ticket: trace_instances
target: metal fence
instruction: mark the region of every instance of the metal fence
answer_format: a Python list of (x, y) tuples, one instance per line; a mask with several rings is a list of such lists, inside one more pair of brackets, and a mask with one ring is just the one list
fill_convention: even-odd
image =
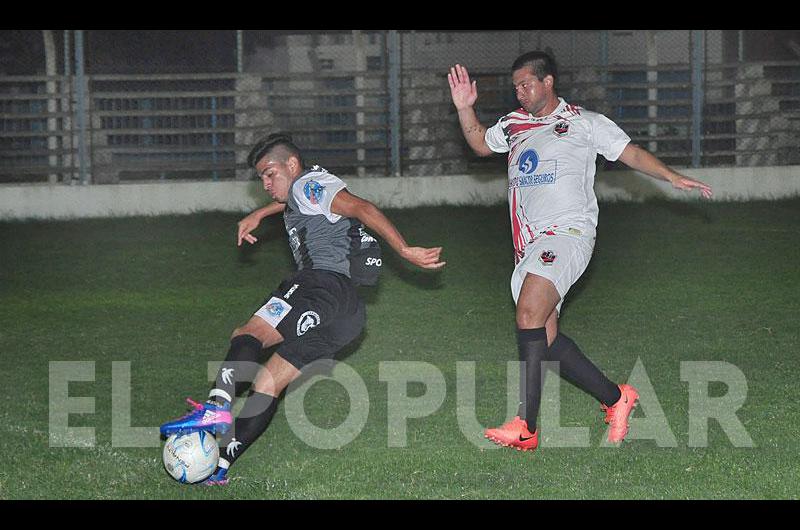
[[(246, 179), (252, 175), (245, 162), (248, 149), (261, 134), (277, 130), (290, 131), (309, 159), (343, 175), (437, 175), (505, 172), (503, 157), (481, 159), (471, 154), (462, 138), (445, 75), (455, 62), (468, 66), (479, 87), (478, 114), (485, 126), (518, 106), (510, 82), (510, 65), (518, 54), (535, 49), (552, 52), (560, 66), (559, 94), (572, 103), (604, 113), (626, 130), (633, 140), (672, 165), (683, 167), (800, 165), (800, 61), (790, 41), (783, 54), (743, 30), (715, 30), (487, 32), (396, 32), (280, 33), (265, 31), (205, 32), (208, 43), (189, 43), (190, 35), (170, 34), (168, 48), (160, 48), (157, 33), (89, 31), (0, 32), (0, 182), (75, 182), (110, 183), (133, 180), (194, 179)], [(188, 64), (175, 43), (184, 43), (207, 51)], [(213, 44), (224, 33), (224, 46)], [(26, 54), (15, 53), (24, 43)]]

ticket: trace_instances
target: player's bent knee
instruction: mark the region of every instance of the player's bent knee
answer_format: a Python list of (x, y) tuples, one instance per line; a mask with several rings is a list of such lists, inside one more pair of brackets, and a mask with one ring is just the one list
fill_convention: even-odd
[(516, 321), (518, 329), (527, 329), (544, 328), (547, 320), (546, 317), (534, 311), (530, 312), (517, 310)]
[(278, 353), (274, 353), (263, 368), (259, 372), (253, 384), (253, 388), (257, 392), (270, 395), (276, 397), (293, 381), (301, 374), (300, 370), (280, 356)]
[(554, 318), (557, 323), (557, 312), (545, 305), (541, 304), (521, 304), (517, 306), (516, 317), (517, 325), (519, 329), (530, 329), (546, 327)]
[(516, 319), (518, 328), (523, 329), (543, 328), (556, 311), (557, 304), (560, 300), (560, 296), (552, 281), (543, 277), (528, 273), (523, 283), (517, 303)]

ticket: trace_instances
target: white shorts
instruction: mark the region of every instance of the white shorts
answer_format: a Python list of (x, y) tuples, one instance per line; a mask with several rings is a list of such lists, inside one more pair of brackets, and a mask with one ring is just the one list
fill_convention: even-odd
[(595, 234), (586, 234), (578, 230), (558, 227), (557, 232), (549, 232), (540, 234), (525, 247), (525, 256), (515, 267), (511, 280), (511, 287), (513, 299), (516, 305), (524, 280), (528, 273), (542, 277), (551, 281), (554, 285), (560, 296), (556, 309), (559, 313), (566, 294), (571, 287), (580, 277), (587, 267), (591, 258), (595, 241)]

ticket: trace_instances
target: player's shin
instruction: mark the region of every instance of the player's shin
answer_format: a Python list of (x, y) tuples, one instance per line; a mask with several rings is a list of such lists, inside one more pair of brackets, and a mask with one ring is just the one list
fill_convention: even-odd
[(219, 476), (221, 468), (223, 477), (227, 473), (227, 469), (261, 436), (271, 422), (277, 408), (278, 399), (272, 395), (255, 392), (251, 392), (235, 421), (232, 429), (218, 439), (220, 451), (219, 467), (214, 475)]
[(228, 404), (232, 407), (236, 396), (250, 386), (259, 369), (262, 358), (262, 342), (252, 335), (240, 335), (232, 338), (227, 356), (220, 368), (216, 377), (214, 386), (209, 394), (209, 400), (213, 400), (223, 405)]
[(546, 359), (547, 347), (547, 338), (545, 328), (536, 328), (534, 329), (518, 329), (517, 334), (519, 354), (519, 359), (523, 363), (524, 376), (522, 380), (520, 402), (524, 404), (524, 411), (521, 405), (519, 416), (525, 419), (529, 430), (532, 434), (536, 429), (536, 420), (539, 411), (542, 387), (542, 362)]
[(588, 394), (594, 397), (604, 405), (611, 406), (619, 400), (621, 395), (619, 387), (608, 379), (581, 351), (577, 345), (568, 337), (559, 333), (547, 352), (547, 360), (559, 362), (560, 375)]

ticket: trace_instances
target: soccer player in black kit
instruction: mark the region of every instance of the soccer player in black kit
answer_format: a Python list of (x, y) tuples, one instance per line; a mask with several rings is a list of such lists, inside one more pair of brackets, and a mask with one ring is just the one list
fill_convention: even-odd
[[(206, 402), (201, 404), (189, 400), (195, 410), (185, 416), (160, 426), (162, 436), (202, 429), (216, 433), (220, 449), (218, 469), (203, 483), (209, 485), (226, 485), (228, 469), (267, 428), (276, 410), (278, 398), (285, 388), (300, 375), (303, 367), (319, 359), (330, 358), (361, 334), (366, 318), (364, 305), (355, 286), (377, 282), (378, 247), (375, 239), (363, 230), (365, 225), (410, 263), (426, 269), (439, 269), (446, 264), (440, 260), (441, 248), (410, 247), (394, 225), (375, 205), (348, 192), (343, 181), (319, 166), (306, 167), (299, 149), (287, 134), (272, 134), (258, 142), (249, 153), (248, 163), (256, 172), (274, 202), (251, 213), (238, 223), (238, 245), (257, 242), (252, 233), (266, 217), (282, 213), (297, 272), (283, 281), (246, 323), (233, 331), (229, 350)], [(238, 417), (233, 421), (231, 410), (237, 394), (249, 387), (250, 392)], [(277, 345), (277, 349), (263, 366), (259, 363), (262, 350)]]

